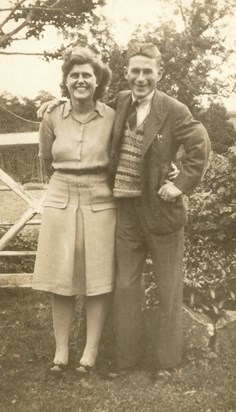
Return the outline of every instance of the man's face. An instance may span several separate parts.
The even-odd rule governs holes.
[[[145,97],[151,93],[156,87],[156,83],[161,77],[161,68],[157,64],[156,60],[154,58],[150,58],[141,55],[137,55],[130,58],[128,66],[125,70],[125,77],[128,82],[131,89],[136,99],[141,99]]]

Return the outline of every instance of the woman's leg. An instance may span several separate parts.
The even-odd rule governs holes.
[[[111,292],[106,294],[86,297],[86,324],[87,328],[86,345],[80,362],[82,365],[93,366],[96,360],[97,355],[98,351],[98,347],[101,335],[106,317],[111,297]]]
[[[56,341],[56,348],[54,360],[54,364],[68,364],[69,350],[68,348],[69,342],[70,327],[73,319],[75,307],[75,296],[65,296],[53,294],[52,297],[53,322],[55,339]]]

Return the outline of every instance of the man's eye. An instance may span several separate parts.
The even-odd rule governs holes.
[[[132,73],[135,74],[139,74],[139,70],[137,69],[132,69]]]
[[[86,78],[90,78],[92,76],[90,74],[86,73],[82,75],[84,76],[82,77]]]
[[[145,74],[151,74],[152,72],[152,70],[148,69],[147,69],[142,72]]]

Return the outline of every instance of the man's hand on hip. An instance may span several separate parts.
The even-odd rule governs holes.
[[[173,184],[175,183],[169,182],[167,183],[165,183],[160,189],[158,193],[158,194],[162,199],[163,200],[169,202],[173,202],[175,201],[177,197],[181,196],[184,193]]]

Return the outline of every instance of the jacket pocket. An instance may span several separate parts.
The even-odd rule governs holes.
[[[160,235],[172,233],[176,231],[187,223],[187,217],[186,210],[183,203],[182,197],[180,197],[174,202],[166,202],[161,199],[157,197],[152,201],[152,209],[148,204],[146,207],[146,215],[149,227],[151,232],[155,234],[160,234]]]

